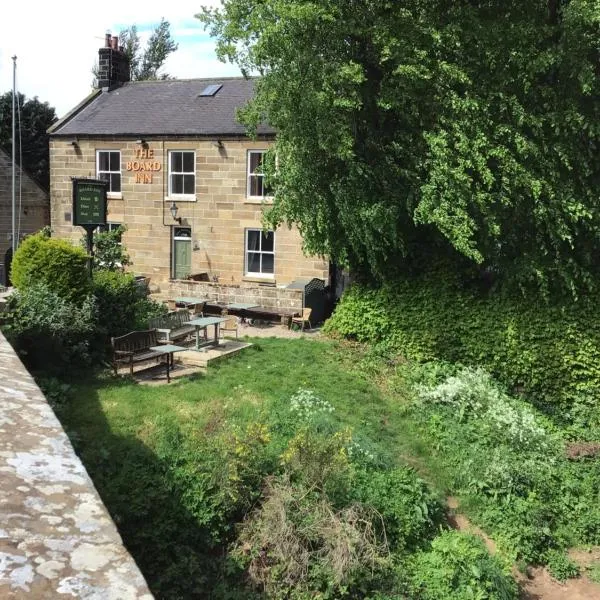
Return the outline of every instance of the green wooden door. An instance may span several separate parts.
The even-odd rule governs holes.
[[[184,279],[188,277],[191,271],[191,240],[189,239],[184,240],[180,239],[174,239],[174,275],[175,279]]]

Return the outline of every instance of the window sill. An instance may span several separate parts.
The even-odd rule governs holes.
[[[242,277],[242,281],[247,282],[265,284],[276,286],[276,281],[274,276],[247,275],[246,275]]]
[[[123,198],[123,196],[121,192],[107,192],[107,199],[112,200],[122,200]]]
[[[245,204],[253,204],[260,205],[264,204],[271,205],[273,204],[273,198],[271,197],[246,197],[244,201]]]
[[[196,202],[196,195],[176,195],[172,196],[166,196],[164,199],[165,202]]]

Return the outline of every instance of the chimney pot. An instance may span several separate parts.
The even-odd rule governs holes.
[[[101,89],[107,88],[111,89],[124,83],[130,81],[130,66],[128,57],[118,45],[118,37],[107,34],[106,41],[109,45],[99,49],[98,66],[97,87]]]
[[[106,48],[110,48],[111,46],[111,36],[110,32],[107,32],[105,35],[105,46]]]

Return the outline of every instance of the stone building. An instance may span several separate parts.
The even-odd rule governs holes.
[[[259,127],[256,140],[248,138],[243,127],[236,120],[236,111],[253,96],[254,81],[241,78],[128,82],[128,71],[123,66],[123,55],[112,38],[100,52],[99,88],[50,130],[51,200],[51,223],[55,235],[79,240],[83,230],[72,226],[72,177],[100,178],[108,182],[108,212],[109,228],[122,224],[127,228],[123,241],[132,259],[134,273],[149,276],[154,289],[166,294],[189,291],[186,285],[176,283],[190,278],[208,281],[213,285],[248,288],[268,287],[281,289],[295,280],[317,278],[328,282],[328,261],[303,255],[301,238],[296,228],[281,227],[275,231],[262,231],[262,208],[271,202],[266,189],[261,165],[264,154],[274,139],[274,131],[266,126]]]
[[[22,239],[27,235],[34,233],[50,223],[50,206],[47,192],[42,188],[23,170],[17,167],[16,172],[16,213],[15,222],[18,239]],[[8,267],[12,250],[12,158],[0,148],[0,285],[8,285]]]

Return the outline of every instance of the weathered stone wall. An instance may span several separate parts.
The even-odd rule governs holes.
[[[262,203],[246,198],[247,150],[252,149],[267,149],[269,142],[234,139],[223,139],[223,149],[218,149],[212,140],[200,139],[180,141],[147,139],[147,149],[152,152],[152,163],[160,164],[160,169],[149,172],[151,183],[136,183],[136,172],[127,170],[127,163],[136,161],[136,151],[142,147],[133,140],[114,139],[107,141],[79,139],[76,146],[71,145],[73,140],[55,137],[50,142],[51,168],[51,222],[56,235],[79,240],[83,232],[82,228],[71,226],[72,197],[71,177],[96,177],[96,150],[121,150],[122,193],[108,200],[109,221],[126,224],[128,230],[123,240],[133,260],[132,271],[150,277],[153,285],[158,284],[162,291],[171,275],[171,226],[175,225],[169,210],[171,200],[168,196],[168,150],[193,150],[196,154],[196,178],[195,201],[176,199],[183,225],[192,228],[192,273],[206,272],[223,284],[238,284],[257,281],[244,276],[245,228],[262,228]],[[316,277],[328,280],[328,263],[322,259],[303,256],[301,238],[296,228],[280,227],[275,234],[275,275],[272,281],[278,285],[289,284],[295,279]]]
[[[48,194],[41,188],[24,172],[17,168],[16,177],[16,184],[18,185],[21,178],[21,204],[19,208],[18,187],[17,188],[17,213],[16,220],[19,233],[21,238],[37,231],[50,223],[50,208]],[[5,253],[11,246],[12,242],[10,238],[12,231],[12,159],[0,149],[0,263],[4,262]],[[0,274],[0,285],[3,282]]]
[[[110,600],[152,599],[146,583],[137,566],[125,548],[114,524],[61,426],[41,392],[4,337],[0,335],[0,599],[26,599],[82,598]]]
[[[168,286],[168,293],[163,299],[172,299],[178,297],[195,297],[223,303],[254,303],[258,306],[269,308],[280,308],[302,310],[302,291],[297,289],[288,289],[275,287],[261,286],[255,284],[233,285],[225,285],[216,283],[179,280],[172,280]]]

